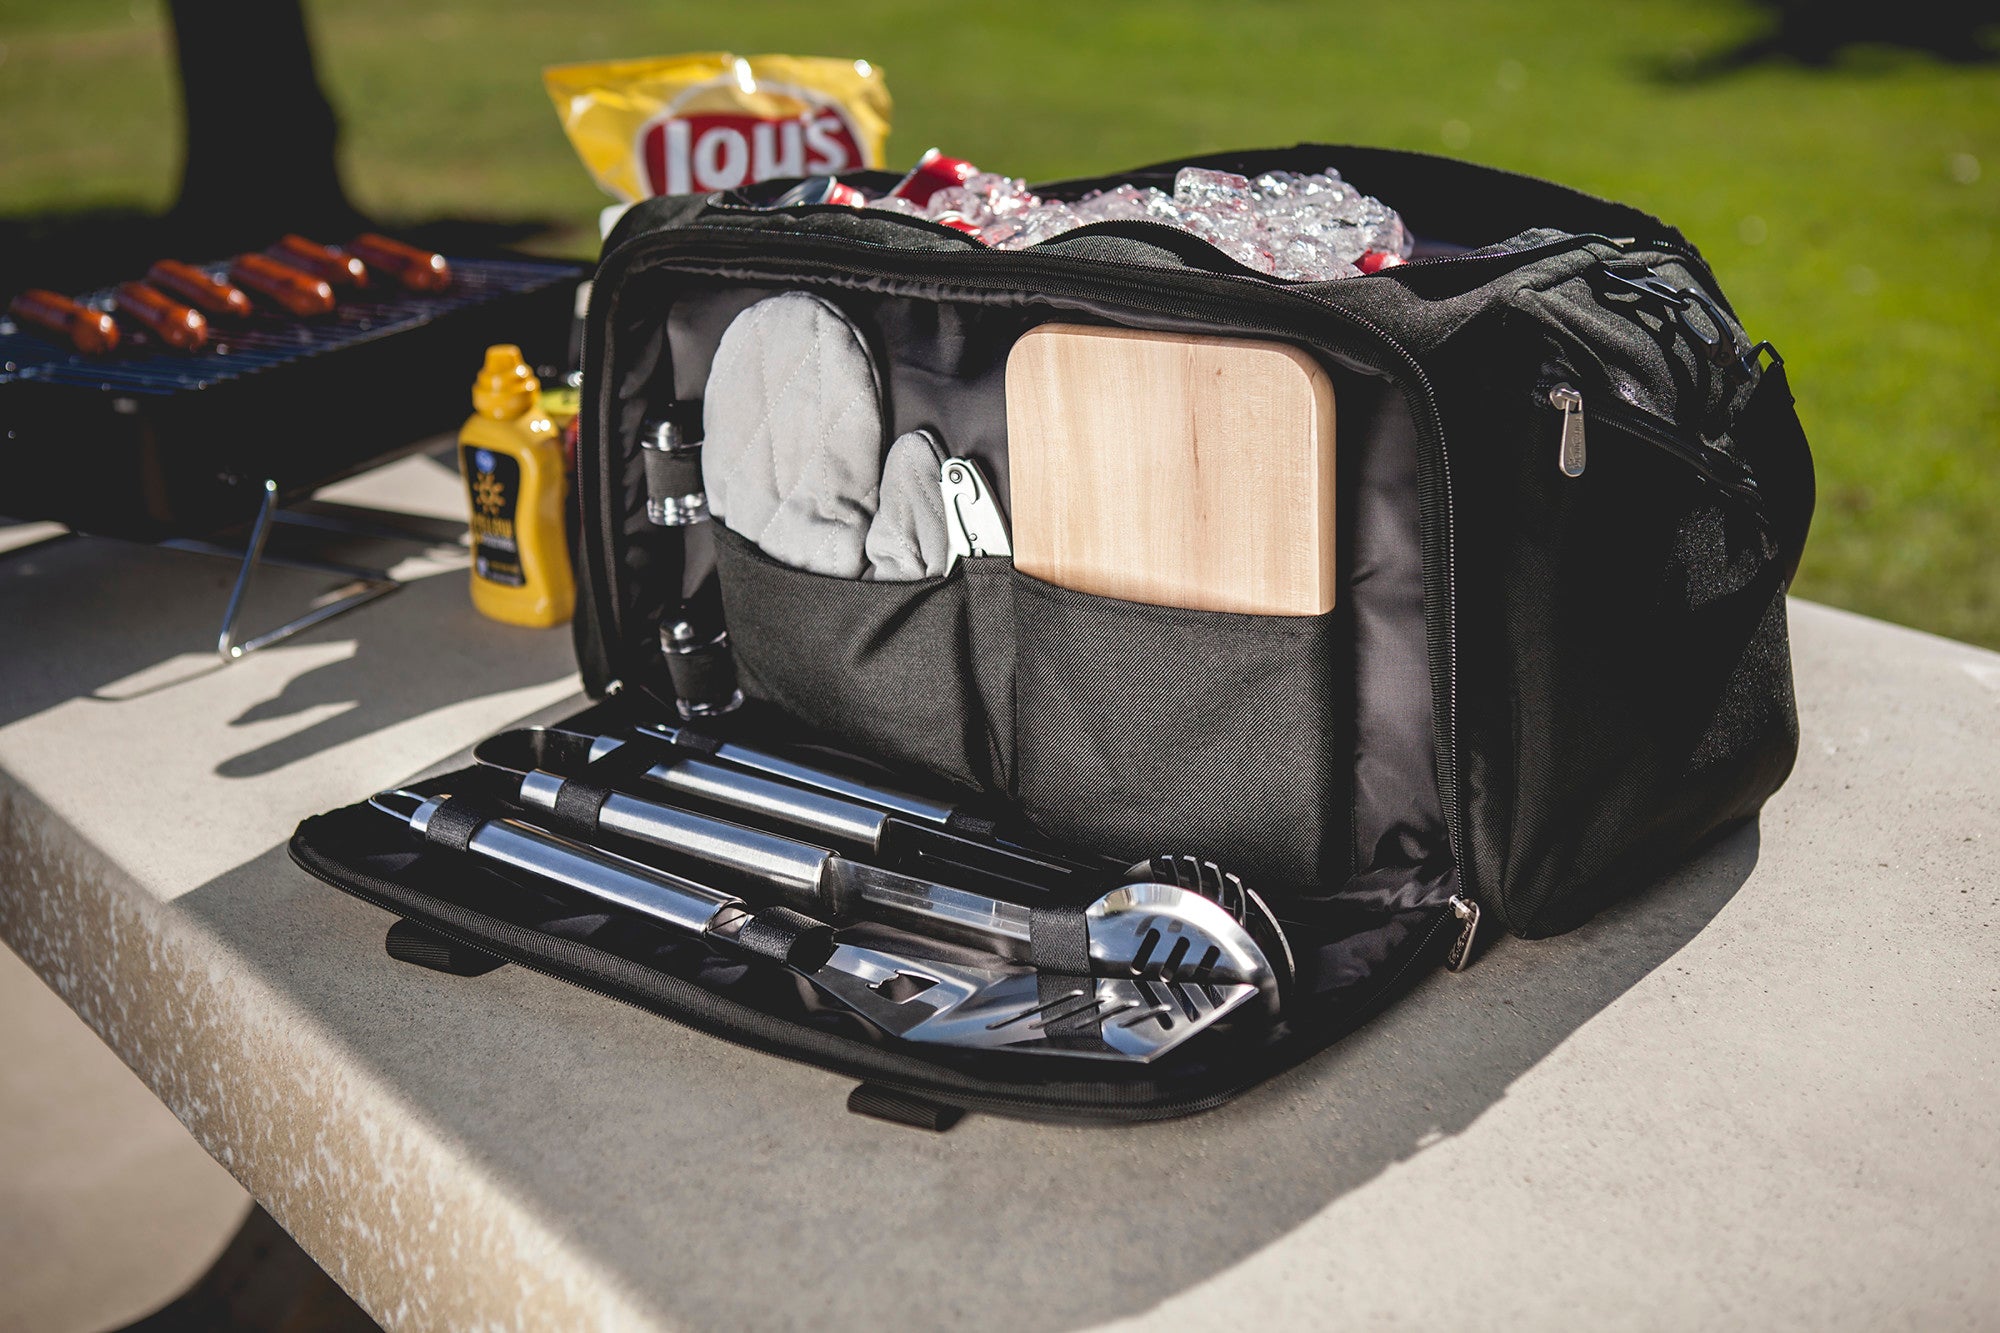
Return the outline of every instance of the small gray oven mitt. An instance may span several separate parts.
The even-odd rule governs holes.
[[[786,293],[750,305],[729,324],[716,350],[704,394],[703,475],[711,513],[781,563],[835,577],[860,578],[867,571],[866,537],[878,503],[883,457],[880,391],[875,366],[859,333],[836,306],[806,293]]]
[[[929,430],[910,431],[897,439],[888,452],[881,480],[879,509],[867,533],[868,578],[880,581],[912,581],[946,574],[950,559],[947,518],[940,482],[945,453]]]

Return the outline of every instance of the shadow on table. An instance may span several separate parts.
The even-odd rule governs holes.
[[[1119,1128],[1054,1128],[974,1115],[948,1135],[927,1135],[846,1114],[846,1079],[751,1053],[511,966],[477,979],[436,975],[387,959],[380,943],[389,917],[309,880],[277,849],[179,900],[287,993],[471,1161],[676,1326],[1069,1329],[1143,1312],[1264,1249],[1394,1164],[1468,1128],[1570,1035],[1696,937],[1741,887],[1758,861],[1759,831],[1751,824],[1721,838],[1670,878],[1566,937],[1500,944],[1464,975],[1438,974],[1339,1045],[1218,1111],[1177,1122]]]
[[[64,645],[60,654],[12,654],[0,663],[0,727],[79,698],[114,706],[137,698],[170,694],[220,672],[267,672],[261,665],[304,647],[352,641],[352,653],[286,674],[278,691],[216,722],[236,729],[310,713],[323,715],[299,729],[244,749],[215,766],[219,775],[238,779],[262,775],[373,732],[474,697],[503,693],[559,679],[572,668],[567,632],[521,630],[482,618],[470,606],[463,563],[444,536],[463,530],[404,515],[379,516],[425,539],[395,542],[281,528],[273,533],[271,549],[366,566],[415,558],[426,563],[404,573],[404,587],[359,613],[335,618],[257,656],[224,666],[211,647],[237,566],[230,560],[95,537],[61,539],[0,555],[0,626],[27,639]],[[269,566],[259,571],[241,622],[253,632],[297,615],[342,582],[328,575]],[[408,650],[412,640],[428,645],[420,655]]]
[[[220,762],[214,772],[225,778],[254,778],[395,724],[465,701],[471,694],[489,695],[549,682],[568,671],[567,628],[543,632],[560,640],[559,651],[525,651],[524,631],[487,621],[470,610],[463,568],[412,580],[363,620],[356,617],[348,630],[356,640],[355,652],[288,677],[279,692],[249,706],[229,721],[234,728],[336,707],[316,722]],[[429,642],[420,659],[396,647],[413,639]],[[550,657],[561,659],[552,673]]]

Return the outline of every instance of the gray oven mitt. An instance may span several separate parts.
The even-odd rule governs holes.
[[[806,293],[787,293],[752,304],[729,324],[716,350],[704,394],[703,475],[711,514],[782,563],[829,576],[859,578],[867,571],[866,536],[877,507],[883,460],[880,390],[874,364],[860,334],[836,306]]]
[[[947,517],[940,482],[945,453],[929,430],[910,431],[897,439],[888,452],[881,479],[879,508],[866,536],[867,578],[880,581],[912,581],[946,574],[950,561]]]

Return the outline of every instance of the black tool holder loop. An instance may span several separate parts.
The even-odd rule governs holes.
[[[662,624],[660,634],[662,651],[676,695],[677,708],[684,720],[717,716],[736,710],[743,702],[726,630],[718,630],[710,635],[702,635],[690,620],[678,617]]]
[[[678,403],[673,415],[649,418],[641,424],[638,440],[646,485],[646,514],[652,525],[669,530],[684,543],[684,529],[711,519],[702,476],[702,443],[686,422],[700,420],[700,403]],[[670,611],[660,623],[660,644],[680,714],[685,719],[719,716],[735,710],[743,702],[725,629],[701,629],[693,602],[683,602],[677,611]]]
[[[642,423],[639,441],[646,482],[648,519],[661,527],[684,527],[710,519],[701,468],[701,445],[678,420],[658,417]]]

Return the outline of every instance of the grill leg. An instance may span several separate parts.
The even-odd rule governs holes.
[[[325,562],[265,556],[265,548],[273,524],[278,516],[278,489],[275,480],[265,480],[262,500],[245,550],[241,552],[238,573],[227,603],[217,641],[217,652],[224,664],[289,638],[338,615],[396,591],[402,585],[385,572]],[[238,643],[236,638],[239,616],[257,568],[265,564],[344,577],[352,590],[281,625]],[[204,542],[175,539],[161,544],[177,549],[235,558],[238,552]]]
[[[274,480],[266,479],[263,484],[263,494],[244,556],[226,606],[218,640],[218,655],[227,663],[249,651],[251,647],[239,647],[234,642],[235,628],[244,601],[267,542],[278,500],[278,489]]]

